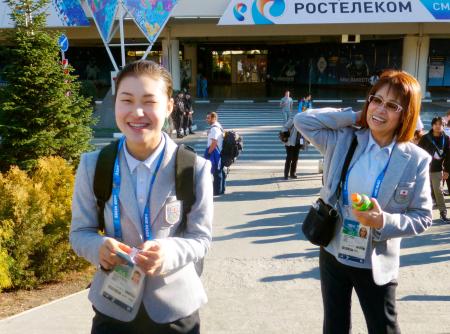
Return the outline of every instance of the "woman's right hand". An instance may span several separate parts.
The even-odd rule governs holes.
[[[125,261],[118,257],[116,253],[120,251],[126,252],[128,255],[131,251],[131,248],[125,244],[122,243],[112,238],[106,238],[106,239],[101,246],[99,250],[99,259],[101,267],[106,270],[111,270],[115,265],[125,264]]]

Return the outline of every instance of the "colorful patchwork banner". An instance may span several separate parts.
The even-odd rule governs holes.
[[[80,4],[80,0],[53,0],[52,4],[56,11],[59,18],[65,25],[70,26],[90,26],[89,22]]]
[[[52,0],[45,12],[47,13],[47,27],[83,26],[89,26],[90,24],[80,4],[80,0]],[[11,11],[8,5],[4,2],[0,0],[0,29],[5,28],[14,28],[14,23],[11,21],[10,16]]]
[[[92,15],[100,33],[102,38],[106,42],[108,42],[109,37],[111,30],[115,17],[118,6],[118,0],[86,0],[92,13]]]
[[[123,0],[124,4],[128,11],[149,41],[150,43],[154,43],[158,36],[168,20],[172,11],[178,0]]]

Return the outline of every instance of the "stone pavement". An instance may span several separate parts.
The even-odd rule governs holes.
[[[300,224],[312,201],[316,198],[320,188],[320,175],[301,171],[299,180],[281,181],[281,170],[256,170],[240,169],[238,163],[229,176],[227,194],[215,199],[214,239],[211,251],[205,262],[205,271],[202,277],[209,297],[209,303],[201,310],[202,332],[207,334],[294,333],[321,334],[322,311],[318,265],[318,248],[308,243],[300,232]],[[450,226],[437,223],[425,234],[402,241],[401,265],[397,298],[400,325],[403,333],[432,334],[450,333],[450,281],[447,276],[450,271]],[[86,298],[87,291],[79,293],[9,318],[0,321],[0,333],[15,334],[42,334],[46,333],[76,334],[89,333],[90,323],[93,312]],[[353,303],[353,333],[367,333],[358,302]]]

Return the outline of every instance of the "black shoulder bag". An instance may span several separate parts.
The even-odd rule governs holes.
[[[336,209],[326,203],[320,198],[311,207],[302,225],[302,232],[309,241],[315,245],[320,246],[327,246],[333,237],[335,230],[335,228],[339,215]],[[336,198],[339,199],[347,171],[357,145],[357,139],[354,137],[346,157],[341,174],[340,182],[336,191]]]

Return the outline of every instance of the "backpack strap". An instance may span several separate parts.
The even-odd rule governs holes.
[[[217,125],[213,125],[209,128],[216,128],[220,129],[223,134],[225,132],[223,128]]]
[[[110,198],[112,191],[112,179],[115,160],[117,153],[119,140],[115,140],[106,146],[100,151],[96,165],[93,186],[95,196],[97,200],[98,224],[98,231],[104,232],[105,227],[104,212],[105,204]]]
[[[183,213],[181,222],[177,231],[177,234],[181,234],[186,230],[187,224],[187,216],[196,200],[195,193],[195,174],[196,152],[190,147],[182,144],[177,148],[175,168],[175,177],[176,195],[177,199],[183,202]]]

